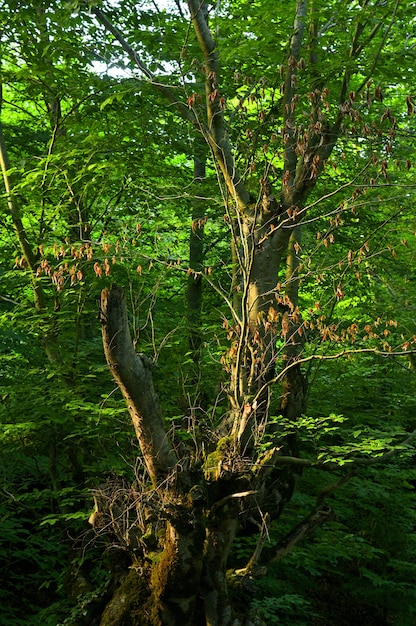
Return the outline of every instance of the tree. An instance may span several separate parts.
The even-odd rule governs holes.
[[[121,239],[116,227],[129,227],[129,203],[150,198],[151,185],[140,193],[140,171],[150,173],[146,161],[154,148],[163,156],[162,179],[152,197],[148,221],[171,220],[176,210],[167,198],[191,136],[195,179],[205,179],[205,159],[217,178],[215,216],[220,240],[227,236],[226,250],[217,249],[215,261],[223,260],[223,267],[209,265],[198,236],[206,223],[201,196],[194,200],[188,265],[167,248],[158,255],[143,225],[137,226],[141,257],[171,268],[189,281],[189,345],[194,382],[203,381],[202,299],[217,298],[228,348],[220,347],[222,393],[206,394],[190,430],[173,417],[170,431],[153,380],[156,375],[152,358],[136,349],[137,332],[132,339],[124,290],[114,283],[101,291],[100,314],[105,357],[130,412],[143,464],[131,488],[110,481],[96,492],[93,525],[98,535],[111,532],[126,551],[129,569],[114,579],[114,590],[102,614],[100,624],[252,624],[256,618],[237,609],[234,594],[251,591],[251,584],[307,534],[333,516],[325,498],[353,476],[353,468],[374,462],[366,454],[377,452],[379,462],[393,457],[395,437],[384,443],[381,437],[308,448],[302,457],[298,432],[316,430],[316,418],[307,419],[308,378],[317,377],[320,363],[360,353],[378,357],[413,358],[411,329],[402,339],[393,316],[380,317],[374,305],[364,306],[365,322],[360,325],[349,311],[355,297],[366,299],[370,281],[378,277],[379,300],[385,305],[389,286],[382,281],[394,264],[398,240],[410,256],[414,247],[406,220],[411,203],[408,168],[412,162],[401,137],[411,130],[414,101],[403,89],[412,70],[398,62],[407,24],[401,2],[326,3],[298,0],[285,15],[267,3],[229,2],[225,7],[189,0],[169,14],[166,9],[122,2],[113,6],[79,5],[77,14],[53,8],[40,23],[35,45],[16,59],[5,57],[4,72],[16,75],[20,62],[35,75],[34,85],[50,125],[47,154],[43,152],[34,179],[26,170],[12,172],[5,130],[1,145],[3,174],[10,216],[31,281],[35,308],[46,322],[42,335],[47,358],[63,384],[78,392],[78,373],[62,363],[60,352],[66,317],[58,316],[64,306],[69,316],[77,299],[65,300],[66,281],[85,303],[92,274],[124,280],[129,271],[112,269],[104,236]],[[292,498],[297,481],[306,469],[338,472],[332,483],[320,489],[314,509],[271,550],[264,549],[268,532]],[[58,82],[63,58],[76,59],[80,69],[92,61],[78,49],[77,28],[111,61],[140,70],[141,79],[101,79],[85,69],[87,85],[79,91],[77,69]],[[17,201],[24,192],[37,201],[38,242],[30,233],[30,212],[23,218]],[[59,227],[72,253],[58,252],[55,268],[46,249],[54,240],[46,226]],[[247,563],[238,563],[231,552],[237,538],[258,536]],[[78,112],[99,127],[104,118],[111,131],[82,139],[84,125],[71,117]],[[121,142],[114,144],[118,128],[131,149],[132,162],[126,164]],[[384,87],[395,85],[391,106],[385,105]],[[150,123],[135,120],[137,100]],[[400,190],[400,206],[391,206],[390,190]],[[155,138],[159,132],[173,146],[162,149]],[[155,44],[154,19],[164,36]],[[414,435],[407,433],[399,439],[405,449]],[[66,46],[57,46],[56,31],[64,34]],[[141,149],[134,147],[135,133],[143,139]],[[168,386],[177,384],[167,366]],[[64,209],[58,217],[52,208],[55,202]],[[317,441],[331,430],[324,423]],[[276,61],[277,39],[284,41]],[[104,258],[93,249],[103,243]],[[119,267],[118,252],[114,254],[114,268]],[[146,280],[142,263],[136,270]],[[175,246],[185,251],[184,239]],[[367,204],[374,214],[364,214]]]

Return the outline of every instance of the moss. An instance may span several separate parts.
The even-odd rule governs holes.
[[[234,438],[231,436],[225,436],[218,441],[216,450],[223,453],[230,450],[234,445]]]
[[[216,449],[214,451],[207,455],[205,462],[203,466],[204,475],[206,479],[217,480],[220,475],[222,462],[226,455],[230,453],[234,446],[234,438],[231,436],[227,436],[222,438],[218,441]]]
[[[152,528],[150,528],[146,533],[142,535],[141,539],[148,549],[152,549],[151,548],[155,549],[156,548],[158,544],[158,540],[154,533]]]
[[[162,550],[157,550],[159,551],[153,551],[148,553],[148,557],[153,564],[158,564],[162,556],[163,552]]]
[[[189,527],[185,533],[178,532],[178,529],[169,522],[166,529],[166,537],[163,551],[158,562],[153,562],[151,576],[152,598],[152,618],[155,626],[161,623],[184,624],[193,624],[193,617],[198,598],[200,578],[202,567],[203,546],[205,539],[205,526],[197,524],[195,528]]]
[[[105,609],[101,617],[100,626],[133,626],[152,626],[149,616],[146,613],[146,604],[150,595],[150,591],[148,583],[148,577],[146,572],[141,572],[131,569],[121,584],[116,590],[111,600]]]

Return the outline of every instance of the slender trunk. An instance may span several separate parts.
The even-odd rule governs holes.
[[[15,184],[10,173],[10,165],[6,143],[4,138],[1,120],[0,121],[0,163],[9,211],[12,219],[14,229],[26,264],[30,272],[34,296],[34,301],[36,310],[41,311],[45,306],[44,295],[39,281],[36,276],[36,270],[37,258],[31,247],[21,216],[14,189]],[[0,111],[1,109],[1,84],[0,86]]]
[[[35,310],[39,313],[45,312],[47,308],[44,291],[42,287],[40,279],[37,274],[38,264],[38,257],[33,248],[24,225],[18,201],[17,195],[15,191],[16,182],[10,171],[11,165],[9,159],[7,147],[4,136],[1,118],[2,100],[2,86],[0,80],[0,164],[4,186],[6,194],[8,207],[16,236],[22,252],[22,263],[27,269],[30,275]],[[55,367],[60,368],[62,361],[61,355],[56,344],[56,330],[53,320],[48,332],[43,332],[42,337],[42,341],[44,349],[50,363]],[[65,379],[66,384],[70,384],[70,378]]]
[[[285,314],[285,333],[286,344],[283,359],[283,367],[289,367],[283,381],[282,400],[280,409],[283,416],[291,421],[296,421],[301,415],[305,408],[306,382],[299,365],[295,364],[301,353],[305,342],[305,337],[302,325],[302,320],[298,305],[299,274],[299,258],[298,253],[300,246],[301,227],[297,226],[291,233],[287,257],[286,278],[286,286],[285,290],[288,309]]]
[[[198,197],[198,191],[200,191],[206,174],[205,161],[205,155],[194,155],[194,180],[196,193],[193,201],[192,216],[192,222],[189,245],[190,251],[190,259],[189,266],[191,271],[188,278],[187,302],[189,337],[189,348],[191,352],[192,358],[195,364],[199,363],[202,338],[201,333],[202,286],[202,276],[204,256],[205,203],[202,199]]]
[[[39,41],[42,51],[42,58],[45,68],[45,76],[40,83],[45,104],[48,115],[51,132],[48,151],[49,155],[56,151],[57,145],[59,150],[59,142],[67,137],[66,120],[67,116],[63,116],[60,96],[58,95],[59,89],[56,84],[55,75],[56,70],[53,61],[46,52],[51,44],[48,28],[47,14],[44,6],[37,6],[37,25],[39,29]],[[68,171],[67,182],[70,199],[67,218],[68,220],[70,241],[77,241],[90,240],[90,234],[88,220],[88,210],[79,184],[70,181],[76,179],[76,171],[71,175]],[[42,187],[42,209],[44,210],[47,202],[46,168]],[[40,223],[43,231],[44,224]]]

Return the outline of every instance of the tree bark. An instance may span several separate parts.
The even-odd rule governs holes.
[[[202,277],[204,254],[205,202],[196,196],[193,201],[192,214],[192,221],[189,244],[190,254],[189,265],[190,271],[188,279],[187,301],[188,319],[189,347],[194,363],[197,365],[200,359],[200,351],[202,339],[201,334],[202,287]],[[194,180],[196,189],[201,189],[202,182],[204,181],[206,173],[204,149],[202,149],[200,154],[194,154]]]
[[[153,385],[151,360],[145,354],[137,354],[134,349],[128,325],[127,309],[123,290],[114,285],[109,289],[104,289],[101,296],[101,316],[104,351],[108,365],[126,401],[149,475],[153,484],[156,485],[168,475],[173,469],[177,460],[167,438],[160,403]]]

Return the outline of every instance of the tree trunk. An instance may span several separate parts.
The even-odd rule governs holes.
[[[200,349],[202,340],[201,335],[202,281],[202,276],[204,256],[204,247],[205,203],[201,198],[195,197],[192,209],[192,221],[189,244],[190,257],[189,262],[190,273],[188,279],[187,302],[188,319],[189,347],[193,361],[197,365],[200,359]],[[196,189],[200,190],[206,174],[205,159],[205,146],[203,146],[200,154],[194,154],[194,181]]]
[[[134,351],[129,332],[125,299],[121,288],[103,289],[101,304],[104,349],[108,364],[126,400],[142,453],[147,476],[138,479],[134,488],[122,484],[100,489],[96,497],[96,510],[90,521],[98,534],[110,534],[127,554],[130,568],[125,572],[102,616],[101,626],[117,625],[146,626],[234,626],[245,623],[233,606],[227,583],[227,571],[231,566],[229,559],[232,543],[247,519],[269,511],[273,519],[280,514],[282,504],[288,500],[292,492],[287,468],[274,472],[269,468],[263,472],[255,460],[244,459],[233,435],[223,437],[209,454],[199,456],[174,450],[165,431],[159,402],[153,386],[151,366],[146,356]]]

